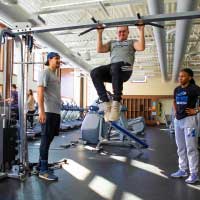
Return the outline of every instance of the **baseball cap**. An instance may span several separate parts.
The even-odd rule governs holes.
[[[48,66],[49,64],[49,59],[52,59],[54,57],[60,57],[60,55],[58,53],[54,52],[49,52],[47,55],[47,60],[45,64],[46,65]]]

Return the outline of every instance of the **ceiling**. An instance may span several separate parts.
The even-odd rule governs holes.
[[[39,15],[43,19],[45,23],[44,25],[56,25],[84,23],[92,23],[91,18],[93,15],[96,19],[101,20],[113,19],[127,17],[135,17],[138,12],[144,16],[149,15],[147,0],[64,0],[19,0],[18,4],[33,15]],[[109,53],[103,54],[96,53],[96,31],[90,32],[82,36],[77,36],[82,30],[75,30],[73,31],[67,31],[51,32],[55,37],[66,45],[74,54],[79,56],[84,60],[91,65],[92,68],[109,63]],[[146,26],[145,28],[146,48],[144,52],[137,52],[134,67],[136,74],[155,76],[160,75],[160,69],[155,41],[152,26]],[[186,52],[184,59],[183,66],[188,66],[193,68],[198,74],[198,67],[200,64],[200,47],[199,43],[200,35],[200,19],[195,19],[193,22],[191,34],[190,34]],[[170,77],[172,72],[174,43],[175,37],[175,21],[165,23],[167,49],[167,72]],[[102,35],[105,42],[116,38],[116,28],[107,28]],[[165,0],[165,8],[164,6],[165,13],[172,13],[176,12],[176,0]],[[138,39],[138,34],[137,27],[130,27],[130,31],[129,38],[134,39]],[[200,0],[198,0],[197,8],[200,10]]]

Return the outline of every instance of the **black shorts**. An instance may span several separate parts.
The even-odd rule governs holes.
[[[46,122],[43,124],[41,124],[42,130],[41,134],[43,135],[47,135],[51,137],[56,136],[60,135],[59,134],[60,124],[60,114],[52,113],[45,113],[46,115]]]

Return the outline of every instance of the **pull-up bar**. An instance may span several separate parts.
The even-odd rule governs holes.
[[[83,35],[93,30],[98,29],[102,29],[111,27],[112,26],[107,27],[103,24],[101,24],[101,22],[97,20],[93,17],[91,19],[97,26],[95,27],[90,28],[80,33],[79,36]],[[164,28],[164,26],[159,24],[150,22],[148,23],[143,23],[141,15],[138,13],[137,12],[137,17],[139,21],[140,19],[142,23],[138,23],[134,25],[137,26],[149,25],[159,28]],[[102,28],[98,28],[98,24],[99,25],[102,25]]]
[[[54,26],[32,27],[26,27],[23,29],[17,29],[13,30],[13,33],[20,35],[20,34],[35,33],[40,33],[58,31],[70,30],[79,29],[97,28],[97,24],[95,23],[91,23],[89,24],[73,24]],[[149,24],[153,22],[160,22],[178,20],[182,20],[200,18],[200,11],[189,11],[185,12],[181,12],[164,14],[163,14],[144,16],[142,18],[142,22],[145,24]],[[135,18],[130,17],[132,18],[123,18],[111,20],[106,20],[101,22],[101,24],[103,24],[107,27],[113,27],[125,25],[130,26],[135,26],[141,23],[141,19],[138,19],[138,17],[133,17]]]

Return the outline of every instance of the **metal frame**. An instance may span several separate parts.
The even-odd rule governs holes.
[[[141,139],[134,135],[136,133],[133,133],[129,130],[128,130],[120,124],[120,126],[117,121],[109,122],[109,126],[107,134],[105,138],[103,137],[102,136],[103,127],[103,123],[105,123],[103,120],[103,115],[102,115],[99,113],[98,113],[100,118],[99,127],[99,134],[98,132],[99,137],[99,141],[95,149],[98,151],[100,151],[104,148],[101,147],[104,145],[116,146],[125,147],[134,147],[141,152],[141,148],[148,148],[149,146]],[[117,135],[116,139],[115,137],[115,134],[110,135],[113,128],[114,128],[114,130],[118,132]],[[122,120],[121,118],[120,120]],[[111,138],[112,136],[112,140]]]
[[[28,155],[27,142],[27,138],[25,130],[26,120],[26,111],[24,108],[24,107],[26,100],[26,94],[24,91],[24,82],[27,78],[24,75],[23,55],[23,46],[21,38],[15,34],[13,34],[11,30],[7,29],[2,29],[4,30],[0,30],[0,42],[2,42],[4,38],[4,41],[7,42],[7,37],[12,37],[15,41],[17,43],[20,45],[21,53],[21,62],[22,62],[19,68],[19,81],[20,79],[19,86],[20,90],[19,91],[19,123],[20,129],[19,127],[20,139],[20,150],[19,155],[21,164],[23,168],[23,173],[20,172],[20,170],[12,173],[7,173],[6,176],[12,178],[16,178],[23,179],[25,174],[26,174],[26,170],[28,165]],[[4,77],[4,87],[6,87],[6,77]],[[3,118],[4,116],[4,121],[5,121],[6,114],[4,109]],[[4,100],[5,98],[5,89],[7,88],[4,88]],[[3,129],[5,126],[5,122],[4,122],[3,123]],[[18,166],[18,169],[20,169],[20,166]],[[5,74],[7,72],[4,72],[4,76]],[[5,107],[5,101],[4,103],[4,107]],[[6,69],[6,67],[3,68]]]
[[[137,137],[132,133],[128,130],[120,125],[117,124],[117,122],[111,122],[109,123],[110,125],[108,132],[107,138],[103,138],[102,136],[103,126],[103,116],[100,116],[100,120],[99,125],[100,123],[99,130],[99,141],[95,149],[98,151],[100,151],[103,149],[102,146],[107,145],[113,146],[128,147],[134,147],[141,152],[141,148],[148,148],[148,143],[147,145],[144,141]],[[110,133],[112,128],[114,128],[114,130],[119,131],[119,137],[117,133],[117,138],[115,138],[115,134],[113,135],[112,136],[112,140],[110,137]],[[126,140],[125,137],[125,136],[127,136]],[[113,137],[114,135],[114,139]]]
[[[96,28],[98,24],[91,23],[89,24],[78,24],[76,25],[72,24],[56,26],[50,26],[36,27],[30,28],[32,27],[24,27],[24,29],[13,29],[12,32],[18,35],[30,33],[41,33],[57,31],[80,29],[89,28]],[[182,12],[166,14],[152,15],[142,17],[142,19],[145,24],[151,22],[156,22],[171,21],[176,20],[191,19],[200,18],[200,11],[190,11],[186,12]],[[100,22],[105,25],[105,29],[107,27],[111,27],[125,25],[132,26],[136,25],[139,21],[137,17],[133,17],[135,18],[121,18],[113,20],[107,20]]]
[[[148,148],[148,144],[147,144],[143,141],[129,132],[128,130],[120,126],[115,122],[112,122],[111,125],[113,127],[123,133],[123,134],[128,136],[129,137],[133,140],[140,144],[143,148]]]
[[[19,98],[18,106],[19,110],[19,131],[20,137],[19,150],[20,148],[19,154],[20,164],[18,165],[12,165],[12,169],[11,172],[7,173],[0,173],[0,179],[6,177],[18,179],[23,180],[26,178],[27,173],[29,173],[31,169],[30,168],[38,164],[36,163],[29,163],[28,150],[27,136],[26,131],[26,123],[27,125],[26,116],[26,109],[24,109],[26,104],[26,98],[28,82],[28,64],[33,63],[35,63],[30,61],[30,50],[27,42],[23,46],[22,40],[18,35],[14,34],[11,30],[7,29],[2,29],[4,30],[0,30],[0,42],[5,41],[6,46],[8,37],[10,37],[14,39],[14,41],[20,45],[21,54],[21,58],[20,62],[16,62],[15,64],[19,64],[19,78],[18,76],[19,84],[19,90],[18,94]],[[0,117],[0,127],[4,128],[5,126],[5,117],[7,117],[7,115],[5,109],[5,101],[4,103],[4,108],[3,113]],[[61,166],[62,164],[67,162],[66,160],[62,160],[57,162],[55,162],[48,165],[55,169],[59,168],[57,166]],[[4,70],[4,82],[6,82],[6,78],[5,73],[6,75],[6,70]],[[6,88],[4,88],[4,100],[5,98],[5,94]],[[6,52],[6,47],[5,50],[5,55],[7,55]],[[4,87],[6,87],[6,84],[4,83]],[[6,69],[6,65],[4,68]],[[36,62],[39,63],[41,62]]]
[[[46,63],[42,62],[31,62],[27,61],[29,62],[15,62],[12,64],[43,64],[44,65]]]
[[[7,65],[7,54],[6,54],[8,42],[6,38],[8,36],[5,36],[4,39],[4,49],[3,47],[4,52],[3,53],[4,57],[3,60],[4,58],[3,67],[3,97],[2,95],[3,99],[3,117],[2,115],[3,119],[3,127],[1,128],[5,128],[6,124],[6,119],[5,121],[6,113],[6,87],[7,79],[6,81],[7,68],[6,63]],[[1,43],[1,39],[0,41]]]

